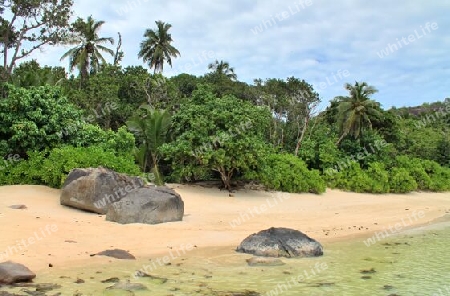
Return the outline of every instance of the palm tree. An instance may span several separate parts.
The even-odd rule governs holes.
[[[372,123],[371,119],[380,115],[379,110],[380,104],[369,97],[379,91],[372,86],[370,86],[365,82],[360,83],[355,81],[355,85],[345,84],[345,88],[349,91],[350,95],[346,97],[341,96],[336,98],[338,102],[338,122],[341,135],[336,144],[339,145],[343,138],[349,134],[353,136],[357,140],[366,128],[372,129]]]
[[[140,147],[136,151],[136,157],[143,171],[146,171],[149,165],[155,176],[155,185],[162,185],[163,181],[159,171],[158,165],[161,156],[158,150],[168,139],[168,133],[171,123],[171,116],[169,112],[164,110],[154,110],[148,105],[140,106],[140,111],[130,118],[127,122],[128,129],[136,134],[141,139],[142,143]]]
[[[222,60],[220,62],[217,60],[216,59],[215,63],[211,63],[208,65],[208,69],[212,70],[212,73],[220,75],[224,75],[231,79],[231,80],[235,80],[237,79],[237,75],[234,72],[234,68],[232,67],[230,67],[229,63]]]
[[[76,46],[68,51],[61,57],[61,61],[69,57],[69,67],[71,71],[76,67],[80,70],[82,80],[85,81],[88,77],[89,73],[93,73],[97,72],[101,64],[106,64],[106,61],[100,52],[104,52],[112,56],[114,55],[114,51],[102,45],[102,44],[107,43],[114,44],[114,39],[111,37],[99,37],[98,33],[101,27],[106,22],[102,21],[95,21],[90,15],[85,22],[82,18],[78,18],[73,24],[72,29],[74,36],[64,43]]]
[[[144,62],[147,62],[150,68],[154,68],[154,73],[162,73],[163,71],[164,62],[167,62],[172,68],[172,57],[176,57],[180,55],[180,52],[174,47],[170,44],[173,42],[170,32],[169,34],[168,32],[172,25],[161,21],[156,21],[157,29],[155,30],[151,29],[147,29],[144,35],[146,39],[141,42],[138,57],[143,59]]]

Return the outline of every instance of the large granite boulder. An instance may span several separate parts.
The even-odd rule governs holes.
[[[251,235],[244,240],[237,249],[236,251],[244,253],[253,254],[258,256],[273,257],[285,257],[289,258],[296,257],[311,257],[323,255],[323,248],[320,243],[299,231],[286,228],[271,228]]]
[[[61,205],[65,205],[79,209],[106,215],[109,205],[120,200],[130,192],[144,185],[144,181],[137,177],[130,177],[126,175],[117,173],[111,170],[100,167],[99,168],[73,169],[69,174],[63,186],[60,201]]]
[[[35,274],[25,266],[21,264],[12,262],[11,260],[6,262],[0,263],[0,284],[12,284],[20,282],[25,282],[30,281],[36,277],[36,274]]]
[[[177,221],[181,221],[184,215],[184,203],[179,194],[167,187],[163,186],[161,187],[145,186],[129,193],[119,201],[109,205],[108,211],[106,216],[106,220],[116,222],[123,224],[136,223],[154,224]]]

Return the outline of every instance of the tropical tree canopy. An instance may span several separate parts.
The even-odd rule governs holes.
[[[162,73],[163,71],[164,63],[167,62],[172,68],[172,57],[176,57],[180,55],[180,52],[173,46],[171,44],[173,41],[171,34],[168,32],[172,25],[161,21],[155,21],[157,26],[156,30],[152,29],[147,29],[144,35],[145,39],[141,42],[138,57],[143,59],[144,62],[148,63],[150,69],[154,68],[154,73]]]
[[[7,1],[0,1],[0,53],[3,59],[3,63],[2,80],[5,81],[9,78],[14,68],[20,60],[29,57],[32,53],[37,51],[48,45],[53,45],[57,44],[63,40],[68,32],[69,20],[72,13],[73,0],[9,0]]]
[[[237,76],[234,71],[234,68],[230,66],[228,62],[221,60],[220,63],[217,59],[215,62],[208,65],[208,69],[212,70],[212,73],[215,74],[220,75],[224,75],[234,81],[237,80]]]
[[[90,73],[97,73],[101,65],[107,63],[101,52],[104,52],[114,57],[114,51],[111,49],[104,46],[103,44],[108,43],[113,45],[115,40],[111,37],[99,37],[99,31],[105,22],[103,21],[95,21],[90,15],[85,22],[82,18],[78,18],[72,25],[72,30],[73,36],[66,40],[65,44],[72,45],[76,45],[65,53],[60,59],[63,60],[69,57],[69,67],[71,71],[76,67],[80,70],[82,79],[86,79]]]
[[[364,130],[372,128],[372,119],[379,116],[380,103],[370,99],[370,96],[378,92],[373,86],[370,86],[365,82],[360,83],[355,81],[355,85],[345,84],[345,88],[350,92],[349,96],[345,97],[341,96],[336,98],[339,102],[338,109],[338,122],[341,135],[337,143],[338,145],[344,137],[350,134],[356,139],[360,137]]]

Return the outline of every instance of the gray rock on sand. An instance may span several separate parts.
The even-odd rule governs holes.
[[[236,250],[238,252],[253,254],[257,256],[274,257],[285,257],[289,258],[298,257],[314,257],[323,255],[323,248],[320,243],[299,231],[286,228],[269,228],[271,229],[261,231],[246,238],[239,246]]]
[[[92,256],[98,255],[99,256],[106,256],[118,259],[130,260],[134,260],[136,259],[135,256],[124,250],[117,249],[114,249],[110,250],[106,250],[93,255]]]
[[[37,275],[34,273],[24,265],[10,261],[0,263],[0,284],[12,284],[20,282],[25,282],[33,280]]]
[[[138,177],[130,177],[126,175],[117,173],[111,170],[100,167],[99,168],[73,169],[69,174],[63,186],[60,198],[60,203],[67,206],[100,214],[106,214],[108,208],[111,203],[118,201],[124,197],[129,192],[144,185],[144,181]]]
[[[180,195],[173,190],[165,186],[155,187],[146,186],[132,191],[119,201],[109,206],[106,218],[107,221],[117,222],[123,224],[136,223],[155,224],[168,222],[181,221],[184,215],[184,203]]]

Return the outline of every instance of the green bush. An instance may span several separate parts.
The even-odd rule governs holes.
[[[49,152],[28,152],[28,159],[9,165],[5,169],[0,171],[0,185],[16,185],[20,184],[39,185],[44,185],[56,188],[61,188],[69,172],[75,168],[85,168],[102,166],[113,170],[120,173],[125,173],[131,175],[139,175],[140,171],[137,165],[135,164],[133,155],[118,155],[110,150],[106,150],[101,147],[93,146],[85,148],[81,147],[76,148],[69,146],[59,148],[55,148]]]
[[[429,190],[437,192],[441,192],[450,191],[450,168],[440,166],[437,162],[426,160],[422,160],[422,166],[427,174],[431,177],[431,184]]]
[[[129,132],[125,126],[118,129],[118,131],[116,132],[110,130],[106,131],[101,129],[99,126],[90,124],[81,124],[77,129],[76,133],[71,139],[67,141],[69,145],[76,147],[83,147],[96,146],[101,147],[105,150],[112,150],[119,154],[132,154],[134,150],[135,146],[135,138],[133,134]]]
[[[394,168],[391,170],[389,186],[390,184],[390,192],[395,193],[406,193],[410,192],[415,191],[418,189],[418,185],[414,178],[410,175],[407,169],[403,168]]]
[[[12,153],[17,153],[24,156],[27,151],[34,150],[40,151],[46,149],[55,147],[64,143],[61,133],[67,127],[81,124],[82,120],[81,112],[62,95],[59,88],[50,86],[34,87],[27,89],[6,85],[7,97],[0,100],[0,149],[1,155]],[[76,131],[72,131],[66,136],[70,138]]]
[[[450,191],[450,169],[441,166],[437,163],[433,161],[414,158],[411,159],[406,156],[398,156],[388,168],[384,163],[378,162],[369,163],[367,170],[363,170],[358,163],[354,162],[346,168],[340,171],[333,169],[324,170],[324,177],[329,187],[355,192],[380,193],[406,193],[418,190],[423,190],[437,192]]]
[[[304,162],[297,157],[289,154],[272,154],[262,161],[261,167],[257,175],[258,177],[258,181],[265,185],[269,189],[295,193],[309,192],[319,194],[325,192],[326,188],[325,182],[322,178],[317,170],[309,170]]]
[[[389,180],[389,174],[386,170],[384,164],[383,164],[379,162],[369,163],[369,167],[367,171],[367,175],[369,176],[371,183],[370,181],[371,190],[370,188],[370,193],[379,193],[377,194],[385,193],[389,193],[390,191]]]
[[[420,159],[416,158],[410,158],[406,156],[400,156],[396,158],[396,167],[402,168],[406,169],[416,182],[419,190],[434,191],[440,192],[441,191],[446,191],[450,190],[450,169],[445,167],[440,166],[437,162],[433,161]]]
[[[340,171],[335,170],[334,173],[325,174],[328,184],[331,188],[335,188],[347,191],[358,192],[372,192],[372,180],[368,175],[366,171],[362,170],[358,162],[352,162],[348,167]]]

